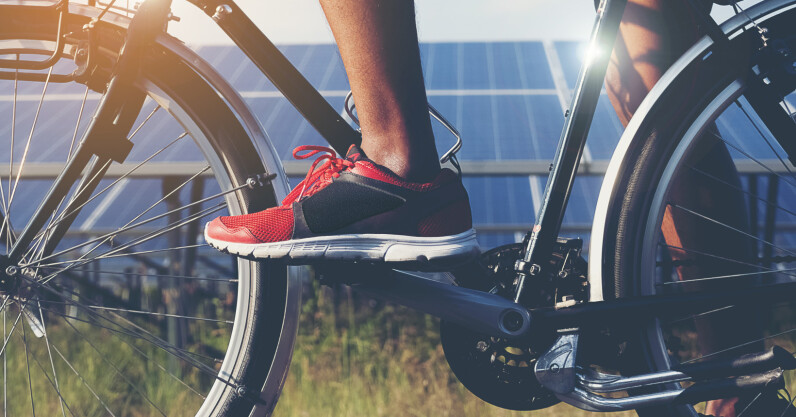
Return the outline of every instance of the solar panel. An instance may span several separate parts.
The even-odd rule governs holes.
[[[489,161],[497,163],[523,161],[551,161],[564,121],[562,103],[568,102],[580,65],[580,42],[514,42],[423,43],[420,48],[429,101],[460,130],[465,141],[459,157],[464,161]],[[240,92],[266,130],[282,160],[292,161],[292,148],[304,144],[324,145],[325,141],[274,88],[271,84],[237,48],[228,46],[206,46],[198,49],[199,54],[213,64]],[[546,176],[515,176],[466,176],[464,182],[471,196],[475,224],[484,229],[479,238],[484,247],[514,241],[523,236],[500,227],[532,224],[543,193]],[[278,47],[336,109],[342,111],[344,95],[350,86],[335,45],[314,44],[310,45],[287,45]],[[74,126],[84,89],[52,86],[48,94],[61,94],[59,101],[46,104],[43,111],[47,116],[37,123],[37,136],[52,140],[33,140],[29,161],[52,162],[64,160],[72,132],[63,131],[63,126]],[[175,140],[183,131],[163,109],[154,114],[133,139],[135,146],[127,161],[138,162],[155,155],[154,162],[194,162],[203,160],[201,153],[189,138]],[[160,197],[163,191],[158,179],[132,180],[125,184],[125,199],[109,200],[100,213],[97,205],[90,205],[77,222],[100,228],[119,223],[130,211],[143,210],[152,196]],[[609,159],[623,129],[604,94],[597,107],[588,146],[592,160],[605,161]],[[564,225],[578,235],[587,234],[601,181],[599,177],[582,177],[577,180]],[[19,159],[24,151],[26,137],[41,90],[25,86],[25,99],[19,102],[14,158]],[[739,149],[757,154],[767,150],[747,149],[743,139],[755,129],[737,108],[721,118],[717,124],[722,136],[739,141]],[[453,139],[441,125],[433,123],[438,149],[441,154],[451,146]],[[97,102],[98,95],[91,93],[79,132],[83,132]],[[12,104],[10,100],[0,98],[0,114],[8,114]],[[156,106],[150,100],[136,125],[140,124]],[[9,149],[0,149],[0,161],[10,159]],[[0,134],[8,136],[8,124],[0,123]],[[564,78],[566,86],[555,86],[555,77]],[[142,202],[130,203],[134,196]],[[162,213],[160,208],[151,213]]]

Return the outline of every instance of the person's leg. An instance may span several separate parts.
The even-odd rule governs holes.
[[[413,2],[409,0],[320,0],[337,43],[350,83],[362,131],[362,149],[368,157],[410,181],[427,181],[434,178],[440,168],[429,116],[420,60]]]
[[[616,112],[622,123],[626,125],[646,95],[666,70],[699,36],[694,16],[686,0],[629,0],[606,77],[606,90]],[[735,257],[748,255],[743,237],[684,213],[667,210],[662,227],[665,240],[671,246],[693,248],[710,248],[703,251]],[[708,178],[685,174],[675,183],[672,199],[683,205],[692,206],[699,202],[699,207],[707,211],[724,213],[724,223],[742,225],[745,221],[744,199],[734,190],[718,186]],[[736,308],[695,322],[699,335],[700,354],[706,354],[739,344],[738,337],[748,337],[753,330],[742,332],[743,317]],[[702,161],[692,161],[704,171],[716,173],[729,181],[738,180],[728,153],[722,146],[718,145],[706,150]],[[703,265],[696,267],[678,267],[677,272],[681,280],[726,273],[728,266],[723,264]],[[710,401],[705,412],[709,415],[734,417],[736,399]],[[688,254],[673,250],[669,253],[674,260],[688,258]],[[716,241],[729,242],[725,247],[716,247]],[[726,210],[727,207],[739,207],[739,210]]]
[[[218,217],[205,227],[205,239],[214,248],[239,255],[257,258],[284,259],[294,263],[353,261],[384,262],[435,269],[465,260],[479,252],[471,217],[469,198],[459,175],[449,169],[440,167],[429,118],[414,18],[414,6],[411,0],[320,0],[335,36],[352,89],[363,134],[361,148],[352,145],[345,156],[338,158],[331,148],[308,146],[296,148],[294,156],[300,159],[318,156],[307,176],[282,202],[281,206],[248,215]]]

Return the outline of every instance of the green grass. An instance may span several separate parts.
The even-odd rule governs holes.
[[[457,380],[447,365],[438,334],[439,320],[407,309],[377,302],[357,295],[347,287],[332,289],[313,281],[304,303],[291,368],[274,415],[291,417],[394,416],[497,416],[568,417],[601,415],[582,411],[563,404],[534,412],[513,412],[492,406],[469,393]],[[96,393],[117,416],[155,416],[161,414],[146,401],[147,397],[170,415],[189,416],[199,407],[201,399],[163,370],[161,366],[204,393],[212,381],[194,368],[182,365],[145,341],[130,341],[74,320],[48,322],[48,333],[53,347],[67,356],[70,363],[93,389],[93,394],[56,351],[52,352],[61,392],[76,416],[108,416]],[[49,379],[52,374],[46,344],[34,338],[22,319],[7,348],[8,416],[29,416],[33,414],[29,384],[33,387],[33,402],[38,416],[61,416],[60,402]],[[694,328],[683,326],[675,333],[680,339],[680,353],[689,356],[697,352],[698,342]],[[222,347],[226,336],[212,327],[191,327],[190,332],[198,339]],[[786,330],[785,323],[793,323],[793,312],[778,308],[771,321],[783,325],[769,330],[770,334]],[[776,342],[786,348],[795,349],[790,337]],[[92,335],[90,341],[101,353],[97,352],[77,331]],[[115,368],[135,383],[135,388],[117,374]],[[26,360],[23,337],[30,341]],[[792,392],[795,382],[788,374],[787,382]],[[623,417],[636,415],[630,412],[609,415]]]
[[[584,412],[564,404],[534,412],[514,412],[495,407],[470,394],[457,380],[448,367],[438,336],[438,320],[406,309],[388,305],[371,305],[346,288],[335,291],[316,286],[305,304],[294,356],[283,394],[275,410],[275,415],[296,417],[345,416],[523,416],[543,417],[562,416],[596,416],[601,414]],[[634,413],[611,413],[617,417],[634,416]]]

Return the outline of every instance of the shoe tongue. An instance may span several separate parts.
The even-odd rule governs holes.
[[[350,160],[348,161],[355,162],[361,160],[368,160],[363,151],[356,145],[352,144],[349,148],[346,154],[345,159]]]

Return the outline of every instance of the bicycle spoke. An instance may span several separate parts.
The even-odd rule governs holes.
[[[86,201],[68,212],[63,212],[57,217],[56,221],[52,222],[42,231],[37,234],[37,237],[45,236],[56,226],[67,218],[71,216],[119,183],[127,178],[133,173],[152,159],[181,139],[187,136],[187,132],[184,132],[176,138],[147,158],[130,169],[103,189],[93,195]],[[79,194],[81,190],[76,190],[75,195]],[[95,180],[97,178],[92,178],[90,182]],[[107,165],[110,165],[111,161],[108,161]]]
[[[222,203],[216,206],[198,212],[195,216],[190,216],[184,220],[173,223],[164,228],[147,234],[139,238],[103,253],[94,258],[88,259],[81,259],[74,261],[67,261],[63,263],[74,262],[60,270],[50,274],[40,281],[44,284],[58,274],[95,261],[98,257],[103,256],[108,257],[140,244],[144,243],[171,231],[177,229],[206,216],[214,213],[224,208],[226,204]],[[45,266],[51,266],[58,263],[52,263]]]
[[[11,125],[10,146],[9,180],[8,183],[8,195],[10,198],[11,190],[11,180],[13,176],[13,167],[14,145],[15,141],[16,119],[18,92],[18,68],[15,68],[15,74],[13,92],[12,117]],[[10,228],[11,225],[10,220],[7,224],[7,219],[4,218],[0,229]],[[3,197],[3,208],[5,213],[8,213],[9,204],[7,200]],[[19,54],[16,54],[16,60],[19,61]],[[0,181],[0,190],[2,187],[2,181]],[[9,241],[6,247],[10,247]]]
[[[99,270],[92,270],[93,273],[96,273],[110,275],[117,275],[137,277],[169,278],[173,279],[205,281],[211,281],[229,283],[237,283],[239,279],[225,278],[199,277],[182,275],[156,274],[146,274],[122,272],[117,271]],[[54,270],[60,269],[60,268],[48,266],[37,266],[36,268],[47,270],[47,269]]]
[[[74,367],[71,362],[66,359],[66,358],[57,347],[58,346],[53,345],[53,349],[82,382],[83,384],[91,393],[103,406],[105,409],[111,416],[116,417],[114,413],[110,409],[108,406],[100,397],[96,392],[88,383],[83,377]]]
[[[0,356],[5,356],[5,352],[9,342],[11,334],[13,334],[13,333],[23,314],[21,310],[26,304],[26,303],[20,308],[20,312],[17,316],[9,332],[8,331],[8,335],[4,340],[4,342],[2,347],[0,347]]]
[[[700,170],[692,166],[687,165],[687,167],[695,172],[704,176],[710,178],[736,190],[743,194],[755,199],[763,203],[769,207],[780,210],[795,217],[796,217],[796,212],[789,210],[786,208],[768,200],[762,197],[760,197],[754,194],[728,182],[710,174]]]
[[[147,335],[137,333],[130,330],[126,330],[118,323],[112,320],[107,317],[97,313],[88,315],[97,320],[100,318],[119,328],[114,328],[102,324],[97,321],[92,321],[75,316],[65,314],[43,307],[45,311],[63,318],[80,322],[108,331],[116,335],[124,336],[147,342],[191,366],[211,376],[216,372],[200,362],[195,361],[199,359],[217,363],[221,360],[193,352],[170,345],[166,342],[161,343],[154,341]],[[79,308],[86,312],[89,308],[80,306]],[[125,343],[129,343],[120,338],[118,339]],[[111,312],[119,318],[123,317]],[[190,358],[195,357],[195,359]]]
[[[113,368],[117,375],[121,376],[129,386],[139,393],[144,399],[164,417],[167,417],[165,413],[146,395],[144,391],[134,383],[111,361],[81,332],[68,321],[63,321],[68,325],[95,351],[99,355],[102,360]]]
[[[796,189],[796,183],[790,181],[792,178],[780,174],[775,171],[739,147],[729,142],[714,132],[709,132],[716,138],[732,148],[754,162],[761,167],[773,175],[781,179],[785,182],[789,184]]]
[[[664,282],[656,285],[663,286],[694,283],[698,282],[743,277],[755,277],[768,274],[772,274],[790,272],[796,272],[796,268],[790,268],[781,270],[773,269],[763,272],[756,271],[758,272],[731,274],[698,278]]]
[[[65,413],[64,406],[70,411],[70,415],[75,416],[75,414],[71,408],[63,397],[60,390],[57,385],[57,379],[55,383],[47,373],[44,367],[36,356],[31,353],[30,357],[39,368],[42,373],[53,388],[58,396],[61,404],[62,416],[65,417]],[[27,341],[24,331],[23,332],[23,336],[20,336],[22,340],[23,344],[27,345],[26,341]]]
[[[796,253],[781,247],[771,242],[770,242],[732,226],[714,219],[690,209],[671,202],[667,202],[668,206],[676,208],[690,214],[718,225],[722,227],[758,241],[771,247],[791,255],[796,255]]]
[[[794,402],[796,399],[796,397],[794,397],[789,400],[788,404],[779,417],[784,417],[789,409],[793,406]]]
[[[761,265],[750,263],[717,255],[711,254],[693,249],[688,249],[676,246],[660,243],[658,244],[662,246],[671,249],[680,250],[686,252],[713,258],[730,262],[741,265],[749,266],[754,268],[758,268],[763,270],[783,273],[783,271],[771,268],[765,267]],[[784,273],[787,275],[796,278],[796,274],[792,274]],[[683,282],[693,281],[689,279],[689,280]]]
[[[128,319],[112,311],[108,312],[118,319],[123,321],[132,327],[136,332],[132,332],[113,320],[104,315],[100,314],[78,301],[73,300],[69,297],[74,296],[81,300],[86,298],[72,291],[66,291],[70,296],[66,296],[59,291],[47,285],[43,285],[38,281],[33,280],[23,276],[23,279],[27,280],[38,288],[41,288],[58,297],[67,303],[80,309],[91,317],[107,322],[116,328],[107,327],[97,322],[88,322],[77,317],[64,315],[54,311],[48,310],[63,317],[85,322],[108,330],[115,333],[124,334],[136,338],[144,340],[156,346],[202,371],[203,370],[220,381],[230,384],[229,382],[217,377],[217,372],[213,369],[204,364],[195,361],[185,356],[179,353],[189,354],[200,358],[216,362],[218,359],[209,357],[185,350],[172,345],[132,322]]]
[[[23,344],[25,353],[26,365],[28,379],[30,396],[32,411],[32,415],[35,417],[36,413],[35,412],[35,407],[33,395],[32,381],[31,376],[29,361],[29,355],[27,343],[25,326],[23,324],[22,328],[22,332]]]
[[[126,227],[138,220],[161,203],[173,195],[178,192],[185,186],[191,182],[210,169],[210,166],[208,165],[198,172],[189,178],[184,182],[176,187],[172,190],[135,217],[122,226],[122,228]],[[186,208],[188,206],[183,206]]]
[[[7,355],[2,355],[3,361],[3,407],[4,417],[7,417],[7,359]],[[7,337],[7,316],[5,308],[2,309],[3,321],[3,334],[4,344]],[[5,301],[3,305],[5,307]]]
[[[166,317],[179,318],[189,320],[213,322],[229,324],[233,324],[235,322],[228,320],[212,319],[199,317],[153,312],[119,308],[107,307],[96,305],[85,305],[86,308],[97,310],[121,312],[136,314],[148,315],[160,317]],[[64,303],[45,301],[48,304],[66,304]]]
[[[40,265],[49,265],[47,264],[42,264],[42,262],[52,259],[72,251],[76,250],[107,238],[136,228],[168,216],[190,207],[215,199],[244,188],[248,187],[248,185],[242,185],[227,191],[225,191],[185,205],[167,212],[116,230],[63,250],[29,263],[22,264],[22,267]]]
[[[682,364],[686,364],[690,363],[735,350],[744,347],[767,340],[773,338],[796,332],[796,327],[788,330],[771,335],[767,336],[740,344],[708,354],[700,356],[696,358],[682,362]]]
[[[6,221],[11,225],[10,213],[19,181],[22,175],[27,158],[34,133],[43,104],[47,89],[49,84],[53,69],[53,67],[50,67],[43,87],[41,97],[38,104],[37,109],[34,115],[32,125],[26,143],[14,183],[13,187],[9,195],[6,213]]]
[[[197,391],[173,373],[169,371],[160,363],[144,352],[133,344],[122,338],[118,339],[134,350],[149,363],[154,364],[165,373],[189,390],[204,400],[206,397]],[[62,319],[66,319],[66,317],[54,312],[51,313],[58,315],[62,317]],[[52,347],[55,349],[55,346]]]
[[[41,310],[41,305],[39,300],[37,302],[39,309],[39,316],[44,334],[44,338],[47,349],[48,356],[53,373],[54,385],[55,388],[61,398],[61,406],[62,416],[65,417],[64,404],[63,396],[61,397],[59,384],[57,374],[54,363],[51,350],[49,338],[47,333],[45,320],[43,314]]]
[[[754,398],[736,417],[742,417],[751,406],[761,397],[762,393],[763,392],[759,392]]]
[[[785,169],[790,175],[791,177],[795,176],[793,172],[787,164],[775,149],[775,148],[768,138],[749,114],[740,102],[736,99],[735,103],[741,110],[747,118],[751,124],[780,162]]]

